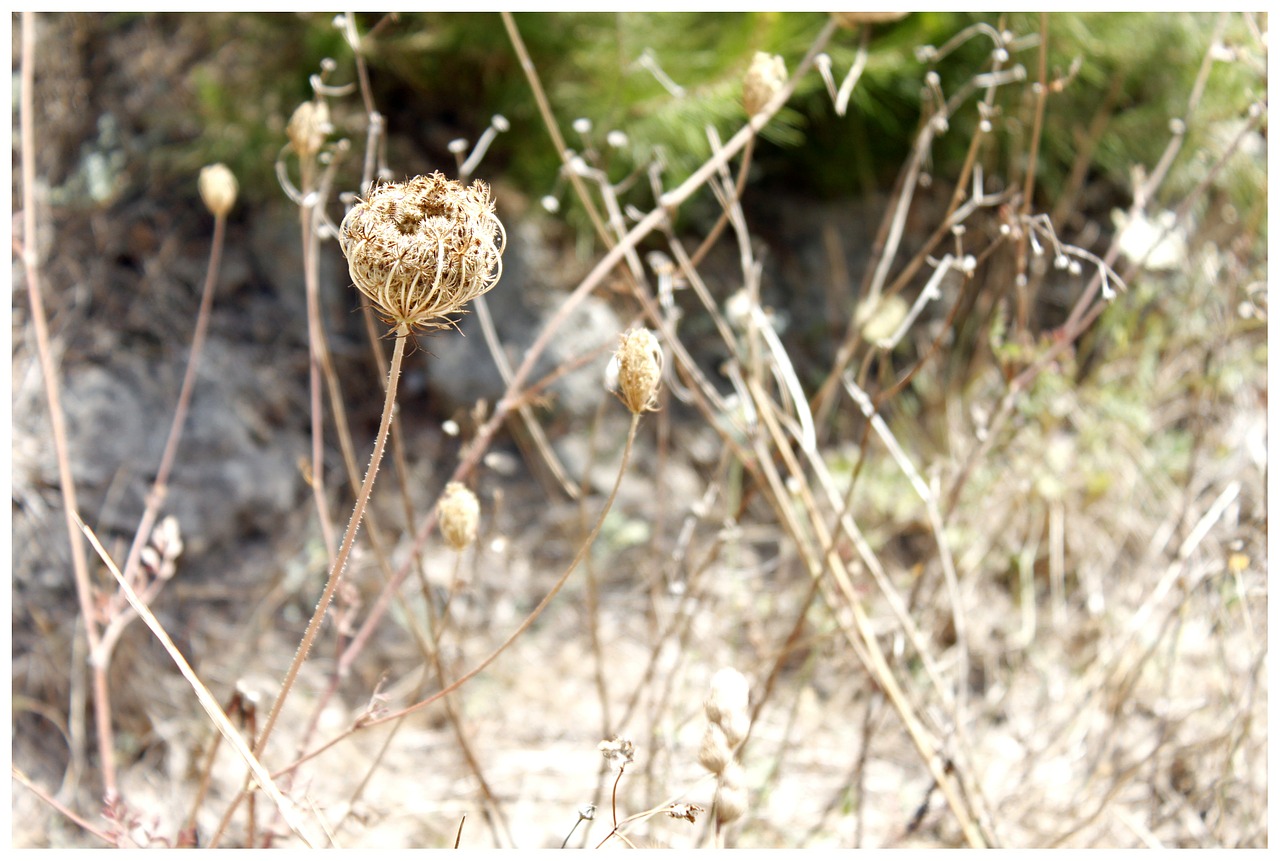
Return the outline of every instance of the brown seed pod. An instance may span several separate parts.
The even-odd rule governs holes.
[[[389,324],[416,329],[442,328],[451,324],[448,315],[460,312],[467,303],[492,288],[501,277],[505,230],[496,215],[487,184],[477,180],[469,188],[436,172],[404,182],[377,186],[345,216],[338,238],[355,285]]]

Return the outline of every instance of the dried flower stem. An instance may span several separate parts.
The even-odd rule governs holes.
[[[254,755],[260,759],[281,712],[284,703],[313,644],[324,616],[339,583],[367,505],[384,451],[394,411],[396,393],[409,329],[405,323],[396,329],[396,342],[392,357],[381,420],[369,466],[341,546],[335,558],[323,593],[312,616],[259,736],[254,746]],[[210,842],[210,848],[218,844],[241,798],[246,794],[242,791],[229,807]]]
[[[95,618],[93,595],[84,543],[77,525],[78,503],[68,453],[65,422],[58,379],[54,369],[39,270],[35,194],[36,173],[33,94],[35,54],[35,12],[24,12],[22,21],[20,115],[22,192],[23,196],[23,229],[20,252],[23,262],[27,289],[32,309],[32,319],[50,416],[50,426],[58,469],[66,526],[71,547],[73,572],[90,655],[99,653],[101,639]],[[110,804],[118,796],[108,687],[105,673],[94,672],[94,709],[105,801]]]

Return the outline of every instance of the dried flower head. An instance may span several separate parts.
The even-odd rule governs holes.
[[[234,205],[238,191],[238,184],[233,172],[223,164],[218,163],[201,168],[198,183],[200,194],[205,205],[214,216],[225,216]]]
[[[474,542],[478,531],[480,507],[476,495],[462,483],[450,482],[437,503],[438,518],[441,534],[454,550],[461,551]]]
[[[672,803],[665,811],[668,816],[675,819],[682,819],[692,823],[696,823],[697,817],[703,810],[703,808],[695,804],[684,802]]]
[[[757,51],[743,80],[743,104],[748,116],[754,116],[761,111],[771,98],[783,87],[787,76],[785,62],[781,56]]]
[[[619,762],[619,767],[624,767],[634,760],[635,748],[633,743],[630,739],[616,737],[603,741],[598,745],[598,749],[609,762]]]
[[[332,129],[329,119],[329,113],[326,102],[315,100],[302,103],[294,112],[288,123],[286,131],[293,148],[300,158],[308,158],[315,155],[323,146],[328,134]]]
[[[648,329],[632,329],[620,336],[620,345],[614,357],[617,374],[616,392],[625,405],[635,414],[655,410],[657,406],[657,392],[661,377],[663,354],[657,339]]]
[[[338,237],[356,287],[368,298],[388,323],[413,328],[439,328],[451,324],[447,317],[493,287],[501,276],[505,231],[494,210],[488,186],[477,179],[469,188],[436,172],[404,182],[377,186],[345,216]]]

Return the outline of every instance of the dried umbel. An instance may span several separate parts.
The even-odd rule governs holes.
[[[781,56],[761,52],[757,52],[743,80],[743,106],[748,116],[755,116],[784,85],[787,77],[785,63]]]
[[[198,183],[200,194],[205,205],[214,216],[225,216],[234,205],[238,191],[238,183],[232,172],[224,164],[218,163],[201,168]]]
[[[377,186],[345,216],[338,237],[354,283],[388,323],[412,329],[450,326],[448,315],[458,312],[470,301],[492,288],[501,276],[505,231],[495,212],[487,184],[477,180],[469,188],[436,172],[404,182]]]
[[[657,338],[648,329],[633,329],[621,335],[619,347],[614,358],[616,365],[616,393],[632,413],[636,414],[657,409],[657,392],[661,377],[663,354]]]
[[[461,551],[474,542],[477,535],[480,509],[478,500],[475,494],[461,483],[449,482],[437,505],[438,520],[442,536],[454,550]]]

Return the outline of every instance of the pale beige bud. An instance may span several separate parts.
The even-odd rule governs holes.
[[[833,12],[829,13],[839,26],[849,29],[855,29],[862,24],[886,23],[902,19],[909,13],[905,11],[891,12],[856,12]]]
[[[784,85],[787,77],[785,62],[781,56],[757,51],[743,80],[743,104],[748,117],[755,116]]]
[[[854,320],[860,325],[863,338],[873,344],[889,339],[895,333],[906,318],[910,309],[905,300],[898,295],[881,296],[875,304],[865,303],[860,304]]]
[[[216,216],[225,216],[234,205],[238,191],[238,183],[233,173],[224,164],[218,163],[202,168],[199,175],[198,186],[204,205]]]
[[[617,367],[617,395],[634,415],[657,408],[657,392],[661,377],[663,354],[657,339],[652,332],[642,328],[629,331],[620,336],[620,345],[614,357]]]
[[[452,548],[458,551],[463,550],[475,540],[478,530],[480,507],[476,495],[459,482],[449,482],[437,505],[438,518],[441,534]]]
[[[731,762],[722,775],[715,796],[715,808],[718,823],[723,826],[739,819],[745,814],[748,806],[748,795],[745,783],[745,775],[740,766]]]
[[[732,760],[732,752],[723,730],[718,723],[709,722],[703,737],[698,757],[699,763],[713,774],[720,775]]]
[[[316,100],[303,103],[295,110],[288,123],[286,131],[295,152],[302,158],[313,156],[322,148],[331,129],[328,107],[325,102]]]

